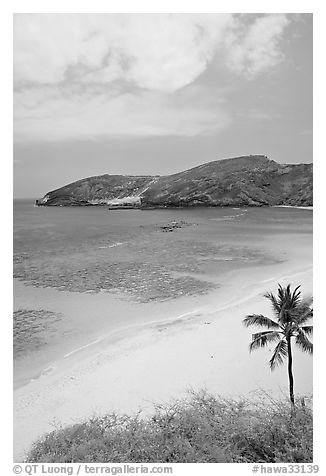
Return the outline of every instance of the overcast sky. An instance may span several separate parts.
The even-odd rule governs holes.
[[[83,177],[100,174],[170,174],[208,161],[248,154],[263,154],[282,163],[312,162],[312,14],[240,14],[16,14],[14,20],[14,197],[40,197],[50,190]]]

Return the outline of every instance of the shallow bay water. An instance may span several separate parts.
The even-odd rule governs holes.
[[[141,210],[109,210],[104,207],[34,207],[32,201],[16,200],[14,204],[14,276],[16,282],[14,299],[15,367],[16,386],[24,384],[48,367],[50,362],[106,331],[190,312],[217,290],[223,291],[227,276],[250,268],[271,267],[297,258],[311,264],[312,240],[312,212],[307,210],[271,208],[216,208]]]

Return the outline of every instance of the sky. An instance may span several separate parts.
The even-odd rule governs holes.
[[[174,173],[209,161],[251,154],[263,154],[280,163],[312,163],[312,14],[46,14],[14,14],[14,198],[39,198],[49,191],[84,177],[101,174],[162,175]]]

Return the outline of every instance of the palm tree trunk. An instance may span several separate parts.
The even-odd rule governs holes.
[[[295,402],[294,399],[294,382],[292,370],[292,356],[291,341],[291,337],[288,337],[287,339],[288,351],[288,371],[289,383],[289,387],[290,399],[293,406]]]

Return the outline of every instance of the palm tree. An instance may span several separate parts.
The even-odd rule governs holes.
[[[246,327],[253,325],[261,327],[265,327],[270,330],[253,334],[249,348],[250,352],[254,350],[265,346],[273,342],[277,343],[269,363],[271,371],[278,365],[283,364],[284,359],[288,358],[288,367],[289,389],[291,403],[294,405],[294,382],[292,368],[292,350],[291,343],[292,337],[301,350],[309,354],[313,354],[313,345],[309,338],[313,331],[313,325],[306,325],[306,322],[313,317],[313,311],[311,307],[312,299],[302,300],[298,285],[292,293],[290,285],[282,287],[279,283],[277,297],[269,292],[263,295],[271,301],[276,320],[274,320],[259,314],[255,314],[247,315],[243,321]]]

